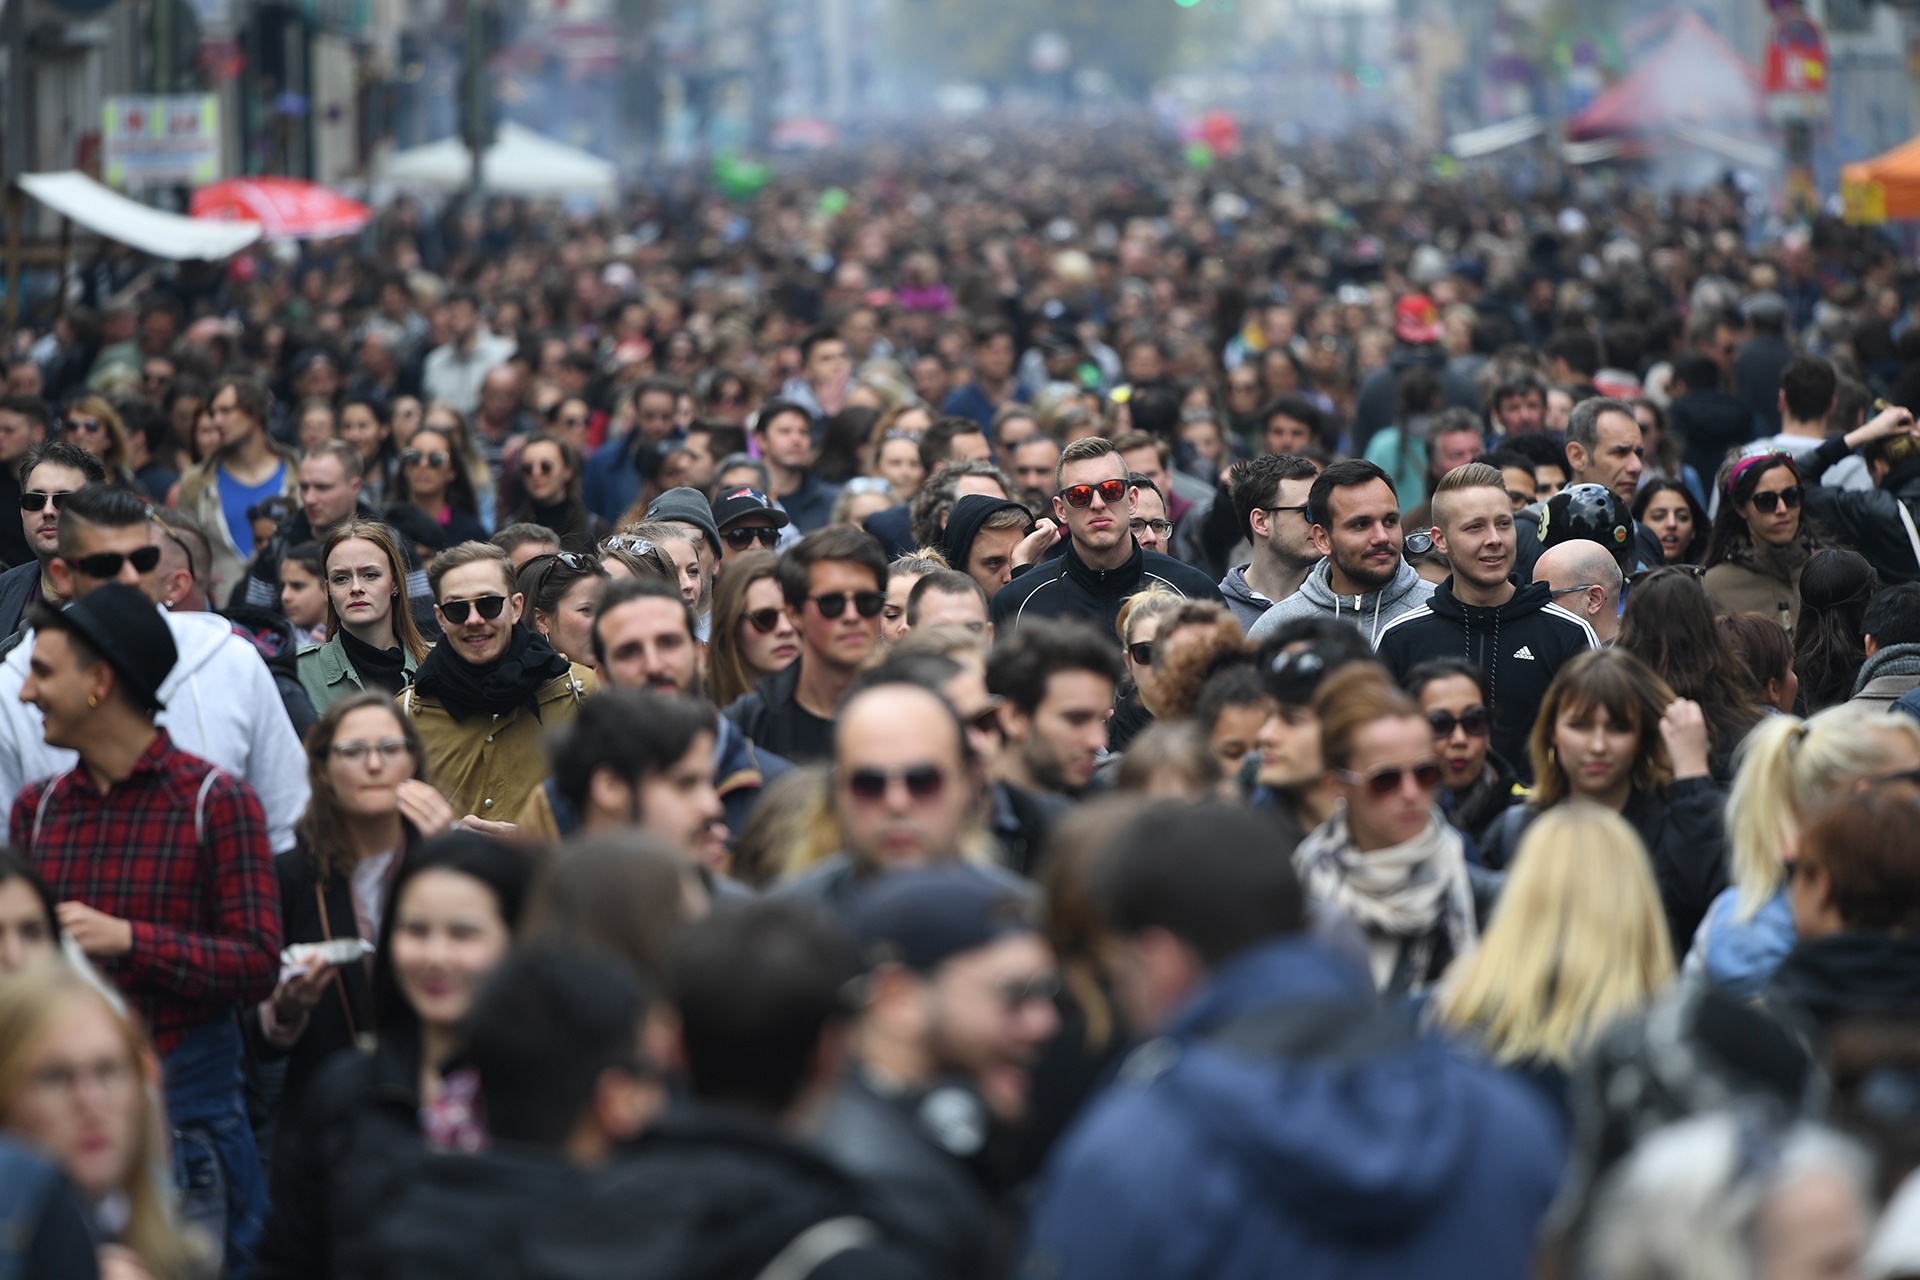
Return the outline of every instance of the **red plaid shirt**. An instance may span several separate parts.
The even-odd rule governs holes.
[[[123,956],[96,961],[144,1018],[161,1055],[169,1054],[187,1034],[241,1003],[252,1003],[271,995],[277,976],[283,929],[264,812],[247,783],[175,748],[164,730],[136,762],[130,776],[102,795],[83,766],[23,788],[11,810],[10,841],[26,851],[59,900],[74,900],[132,924],[132,950]],[[195,835],[198,806],[205,840]]]

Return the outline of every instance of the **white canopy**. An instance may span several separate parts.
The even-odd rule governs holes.
[[[588,152],[560,143],[509,121],[498,128],[495,142],[483,153],[482,188],[487,192],[527,196],[580,194],[611,202],[617,193],[617,166]],[[471,153],[462,140],[451,138],[392,154],[379,172],[381,181],[403,187],[460,189],[471,181]]]
[[[1496,153],[1539,136],[1545,132],[1545,123],[1537,116],[1528,114],[1477,129],[1455,134],[1448,139],[1448,149],[1458,159],[1470,159]]]
[[[262,227],[256,222],[211,222],[162,211],[125,197],[77,170],[20,175],[16,180],[20,188],[36,200],[95,233],[154,256],[174,260],[224,260],[262,238]]]

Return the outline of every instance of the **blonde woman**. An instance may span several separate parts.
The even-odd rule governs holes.
[[[100,460],[113,483],[132,488],[136,487],[133,477],[129,435],[121,417],[108,400],[100,396],[84,396],[68,404],[63,416],[63,431],[69,441]]]
[[[1920,721],[1880,709],[1842,703],[1804,720],[1790,715],[1768,716],[1745,739],[1726,810],[1731,885],[1713,900],[1693,939],[1682,969],[1688,981],[1709,981],[1745,999],[1758,995],[1797,940],[1787,889],[1786,863],[1796,850],[1801,823],[1826,800],[1879,785],[1904,786],[1910,796],[1918,789],[1910,775],[1920,770]]]
[[[1162,623],[1189,602],[1183,597],[1158,588],[1136,593],[1123,603],[1116,619],[1116,630],[1123,642],[1123,657],[1126,676],[1117,695],[1115,712],[1109,722],[1109,748],[1115,753],[1124,752],[1134,737],[1153,725],[1157,710],[1157,686],[1155,662],[1156,642]]]
[[[1626,819],[1598,805],[1577,801],[1547,810],[1527,829],[1492,921],[1476,949],[1449,968],[1435,1002],[1435,1018],[1442,1028],[1472,1040],[1487,1058],[1540,1083],[1564,1114],[1568,1071],[1585,1049],[1615,1018],[1642,1010],[1672,977],[1674,965],[1663,909],[1642,841]]]
[[[100,1251],[101,1276],[127,1280],[191,1280],[214,1275],[219,1269],[210,1244],[196,1228],[182,1228],[174,1219],[171,1189],[154,1176],[166,1160],[165,1125],[154,1090],[147,1086],[148,1046],[139,1026],[69,965],[49,961],[11,975],[0,987],[0,1128],[45,1150],[63,1167],[93,1213],[95,1232],[105,1242]]]

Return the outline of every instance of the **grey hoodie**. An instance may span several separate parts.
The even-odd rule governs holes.
[[[1323,558],[1309,573],[1298,592],[1270,607],[1248,633],[1249,639],[1260,643],[1291,619],[1312,616],[1327,616],[1355,624],[1371,643],[1377,643],[1379,634],[1396,618],[1425,604],[1432,594],[1435,585],[1421,578],[1412,566],[1401,560],[1394,578],[1383,590],[1352,596],[1335,596],[1330,586],[1330,563]]]
[[[1272,607],[1273,602],[1252,588],[1245,577],[1251,563],[1230,569],[1218,585],[1221,595],[1244,631],[1251,629],[1263,614]]]

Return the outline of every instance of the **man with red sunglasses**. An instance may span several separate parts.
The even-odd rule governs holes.
[[[1052,522],[1041,521],[1039,530],[1015,548],[1016,575],[993,599],[993,621],[999,637],[1009,637],[1025,620],[1039,618],[1079,618],[1090,622],[1118,646],[1116,619],[1122,603],[1133,593],[1154,587],[1191,599],[1221,601],[1218,587],[1208,575],[1167,555],[1140,548],[1129,529],[1136,501],[1125,462],[1106,438],[1088,437],[1066,446],[1057,468]],[[1065,534],[1065,544],[1053,559],[1042,558]]]

